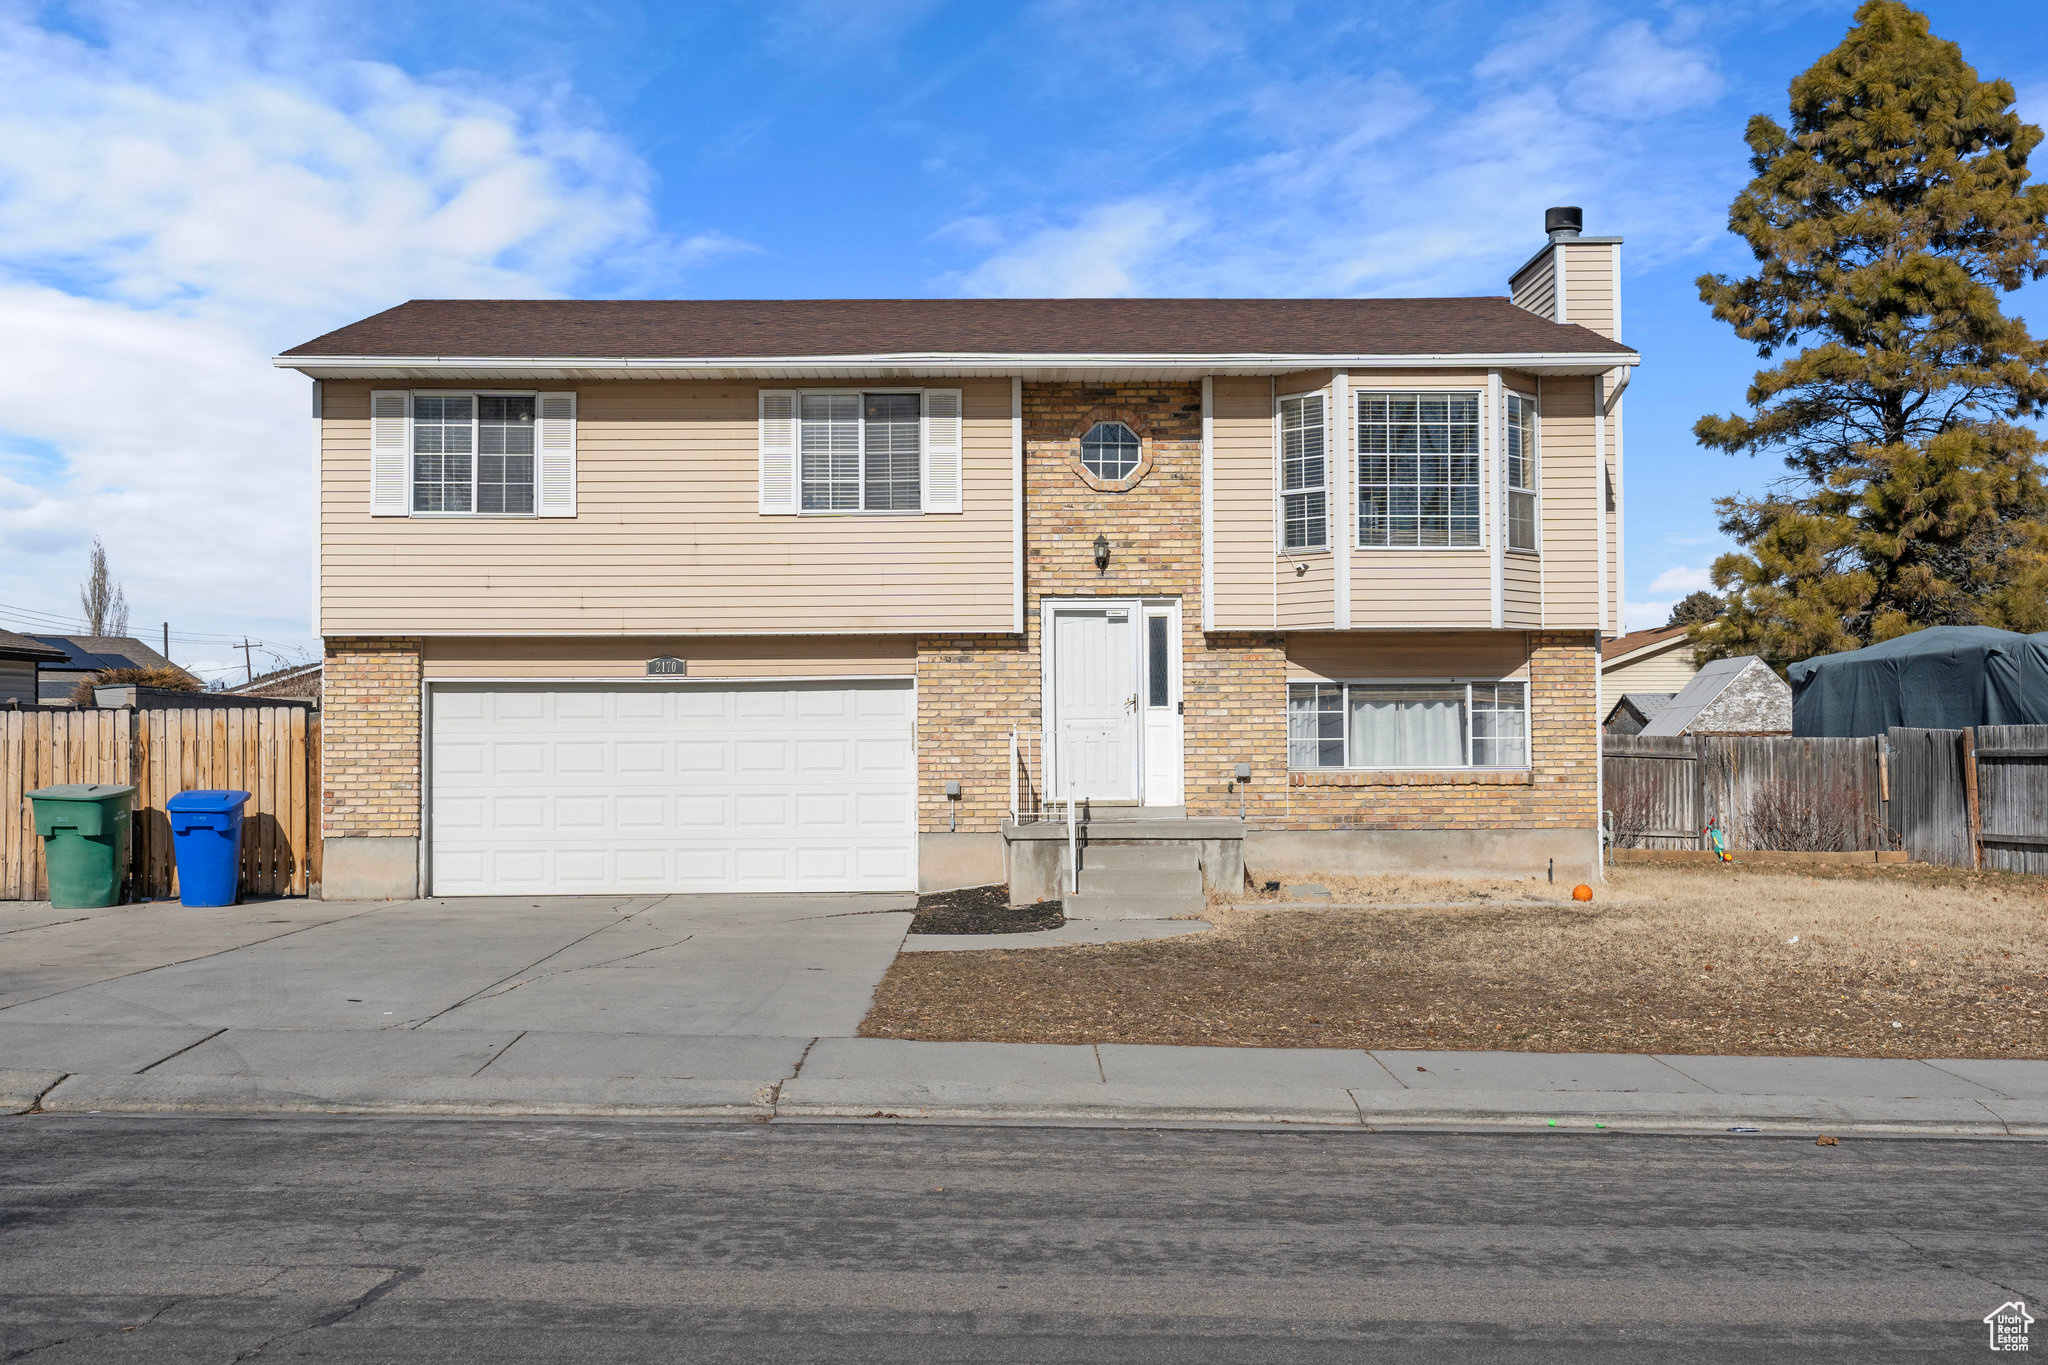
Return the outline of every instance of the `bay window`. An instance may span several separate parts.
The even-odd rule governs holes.
[[[1364,392],[1358,393],[1356,411],[1358,463],[1357,544],[1361,547],[1472,547],[1480,544],[1480,395],[1476,392]]]
[[[1323,394],[1313,394],[1282,399],[1280,403],[1282,498],[1282,543],[1285,550],[1320,550],[1328,547],[1327,469]]]
[[[1299,771],[1323,769],[1516,768],[1528,766],[1527,686],[1519,681],[1393,683],[1301,683],[1288,686],[1289,769]]]
[[[1512,391],[1506,395],[1505,428],[1505,478],[1507,505],[1507,549],[1517,551],[1534,552],[1538,550],[1536,405],[1533,400]]]

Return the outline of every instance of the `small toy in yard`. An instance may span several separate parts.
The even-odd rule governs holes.
[[[1725,829],[1722,825],[1720,817],[1716,814],[1703,831],[1710,848],[1715,854],[1718,860],[1724,862],[1733,862],[1727,848],[1727,837]]]
[[[1582,883],[1573,887],[1572,897],[1575,901],[1584,902],[1590,902],[1593,898],[1593,892],[1590,886]]]

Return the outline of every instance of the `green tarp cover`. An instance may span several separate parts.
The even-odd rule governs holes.
[[[1958,729],[1983,725],[2048,724],[2048,633],[2030,635],[1979,626],[1932,627],[1859,650],[1817,657],[1792,664],[1786,672],[1793,691],[1794,735],[1817,737],[1863,737],[1883,734],[1893,726]]]

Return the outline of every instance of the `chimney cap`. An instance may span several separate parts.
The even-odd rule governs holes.
[[[1583,210],[1576,206],[1557,206],[1546,209],[1544,220],[1544,231],[1551,240],[1579,237],[1583,227]]]

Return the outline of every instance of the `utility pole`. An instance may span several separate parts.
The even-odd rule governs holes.
[[[162,633],[163,645],[162,652],[165,659],[169,662],[169,640],[168,621],[162,622]]]
[[[247,682],[253,682],[253,666],[250,653],[251,644],[246,637],[240,646],[245,652],[245,672]]]

